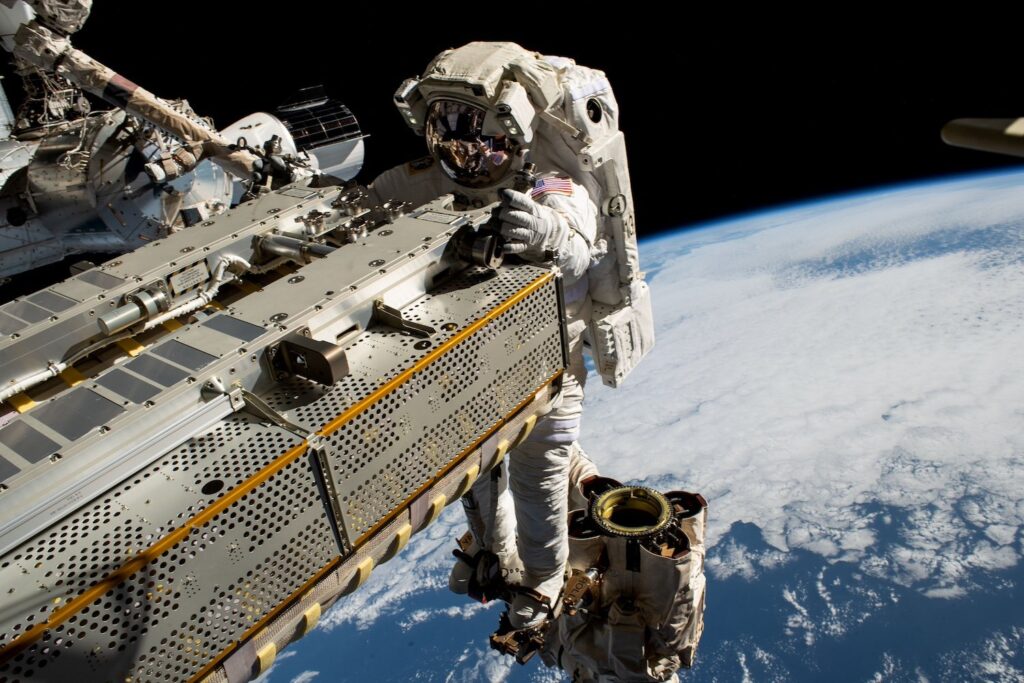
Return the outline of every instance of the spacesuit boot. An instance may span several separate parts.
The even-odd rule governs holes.
[[[516,593],[509,606],[509,620],[513,628],[520,629],[534,628],[539,625],[552,614],[553,603],[561,591],[565,581],[564,570],[562,574],[552,577],[546,581],[538,581],[528,575],[527,582],[536,583],[536,587],[526,591],[520,591]]]

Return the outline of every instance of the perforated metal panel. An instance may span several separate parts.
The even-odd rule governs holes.
[[[77,599],[81,607],[0,669],[0,680],[71,680],[88,670],[104,680],[186,680],[278,605],[338,554],[306,455],[302,455],[247,494],[224,506],[226,494],[303,442],[296,435],[237,414],[179,448],[0,563],[0,583],[8,592],[0,618],[0,645],[59,614]],[[219,500],[225,510],[190,528],[185,526]],[[169,536],[178,542],[133,564],[153,544]],[[127,566],[136,569],[125,578],[111,575]],[[95,599],[83,601],[78,597],[93,590]]]
[[[233,414],[202,435],[193,437],[0,561],[0,587],[8,591],[0,603],[0,648],[18,640],[17,655],[1,649],[0,682],[31,680],[177,681],[194,679],[254,633],[345,557],[365,552],[376,540],[369,532],[406,509],[428,486],[437,485],[454,461],[476,445],[564,368],[564,329],[558,305],[558,283],[541,268],[523,265],[493,273],[470,271],[403,309],[403,316],[439,329],[428,341],[374,324],[346,350],[352,373],[329,389],[293,378],[260,395],[308,433],[309,441],[325,454],[329,488],[321,491],[315,454],[302,437],[244,413]],[[340,540],[332,530],[333,503],[340,504]],[[443,480],[443,490],[454,495],[456,481]]]
[[[200,539],[217,539],[205,548],[182,544],[160,557],[172,573],[180,559],[187,559],[184,575],[178,579],[182,588],[195,592],[190,602],[199,607],[173,618],[172,642],[141,653],[136,671],[138,680],[186,680],[211,662],[234,642],[253,630],[265,617],[282,604],[337,556],[337,551],[307,459],[301,456],[259,487],[195,530]]]
[[[328,437],[326,449],[345,527],[351,542],[360,538],[441,473],[450,463],[549,379],[563,365],[555,280],[551,281],[451,347],[374,402]],[[408,318],[436,326],[461,316],[460,307],[475,308],[479,299],[505,301],[522,289],[536,273],[527,269],[476,282],[473,274],[451,284],[407,309]],[[361,367],[363,375],[372,376],[382,358],[398,352],[395,347],[415,343],[417,339],[373,328],[360,339],[360,354],[349,354],[350,365]],[[332,392],[358,392],[341,382]]]

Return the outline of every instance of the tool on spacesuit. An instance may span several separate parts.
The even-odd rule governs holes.
[[[522,169],[516,171],[513,184],[513,189],[518,192],[527,193],[534,187],[537,177],[537,169],[536,164],[527,160]]]
[[[563,592],[562,609],[569,616],[575,616],[579,611],[587,609],[599,595],[601,579],[603,569],[596,567],[592,567],[583,571],[575,570],[567,583]]]

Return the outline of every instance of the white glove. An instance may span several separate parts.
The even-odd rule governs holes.
[[[499,212],[501,222],[500,233],[506,241],[503,247],[504,253],[515,254],[534,260],[557,259],[560,250],[564,248],[569,235],[569,226],[557,211],[534,201],[529,195],[509,189],[504,189],[501,193],[502,205]]]

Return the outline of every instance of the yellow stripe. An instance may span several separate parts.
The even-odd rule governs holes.
[[[221,311],[226,308],[219,302],[213,299],[205,308],[212,308]]]
[[[183,525],[137,555],[92,587],[82,593],[51,614],[47,621],[39,623],[16,638],[0,649],[0,664],[4,664],[41,637],[45,631],[55,628],[85,608],[105,593],[145,567],[150,562],[178,543],[186,539],[190,532],[204,524],[302,455],[306,451],[307,441],[302,442],[188,521]]]
[[[30,398],[26,393],[19,393],[7,399],[8,404],[12,407],[19,413],[25,413],[36,405],[35,401]]]
[[[116,344],[128,355],[132,357],[138,356],[145,348],[143,345],[131,338],[117,340]]]
[[[402,373],[325,425],[317,434],[328,436],[373,404],[408,380],[416,373],[427,367],[445,353],[474,334],[485,325],[539,289],[554,276],[550,273],[545,273],[524,288],[428,354],[409,369]]]
[[[86,377],[83,375],[73,367],[69,367],[60,373],[60,377],[68,387],[73,387],[86,381]]]
[[[320,618],[322,609],[319,602],[315,602],[311,607],[304,611],[302,623],[300,627],[302,637],[306,635],[316,626]]]
[[[161,324],[166,331],[173,332],[183,327],[183,324],[178,321],[174,319],[169,319]]]
[[[356,565],[356,569],[353,580],[354,582],[354,588],[357,588],[364,584],[371,574],[375,566],[375,562],[372,556],[367,556]]]
[[[479,476],[480,472],[480,465],[472,465],[463,475],[463,477],[457,489],[453,495],[453,500],[462,497],[471,487]]]
[[[272,620],[297,598],[305,593],[316,584],[325,576],[336,568],[341,561],[341,557],[335,557],[303,585],[282,601],[264,617],[247,630],[238,640],[232,642],[194,676],[190,679],[190,683],[195,683],[201,680],[220,665],[227,656],[236,649],[236,647],[250,638]]]
[[[433,523],[440,515],[448,501],[446,495],[442,493],[434,497],[431,501],[428,512],[425,518],[424,527],[425,527]]]
[[[276,643],[271,642],[258,651],[256,656],[258,664],[258,669],[257,673],[263,673],[267,671],[276,659],[277,651]]]

